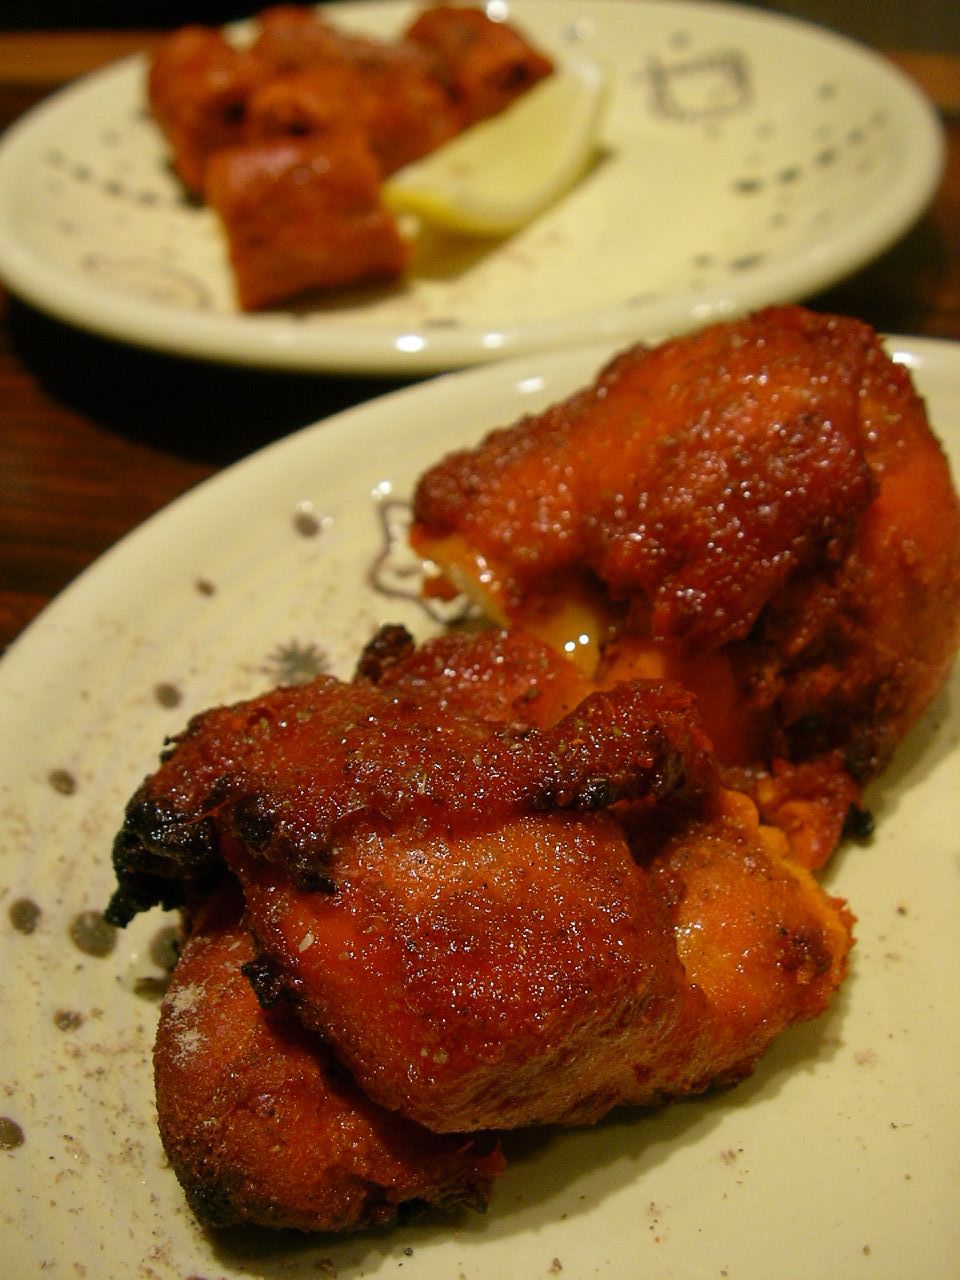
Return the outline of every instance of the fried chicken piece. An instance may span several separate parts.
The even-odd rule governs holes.
[[[593,1121],[631,1094],[634,1060],[641,1052],[655,1061],[665,1050],[689,996],[665,911],[652,886],[634,862],[622,829],[606,814],[521,816],[475,832],[413,834],[363,830],[337,853],[335,894],[310,894],[233,844],[224,848],[228,861],[241,878],[254,932],[275,977],[294,996],[301,1021],[323,1031],[365,1089],[383,1105],[440,1132]]]
[[[843,900],[828,897],[806,867],[796,862],[783,832],[762,823],[750,797],[724,788],[714,792],[700,817],[665,839],[646,859],[642,854],[649,833],[632,831],[635,852],[653,877],[670,915],[678,955],[691,988],[703,997],[706,1012],[696,1012],[694,1025],[674,1034],[675,1059],[658,1076],[636,1080],[635,1101],[650,1101],[735,1083],[749,1074],[767,1048],[787,1026],[821,1015],[846,974],[854,917]],[[652,1096],[643,1098],[644,1083]]]
[[[309,5],[280,4],[266,7],[257,16],[257,30],[250,51],[279,75],[308,68],[315,68],[373,59],[382,55],[386,46],[381,42],[344,33],[323,19],[315,8]]]
[[[384,176],[430,152],[463,129],[462,118],[454,99],[440,78],[435,57],[410,41],[389,42],[342,34],[318,18],[314,10],[295,6],[280,6],[260,14],[259,33],[251,51],[278,71],[250,100],[248,114],[248,141],[285,135],[301,136],[347,125],[362,132]]]
[[[238,301],[244,310],[257,310],[310,290],[368,280],[397,278],[404,271],[410,252],[391,213],[380,203],[380,169],[361,132],[343,129],[316,136],[283,138],[219,149],[206,163],[205,198],[219,216],[226,232]]]
[[[503,631],[455,632],[435,637],[418,647],[404,627],[385,625],[367,643],[357,665],[357,677],[376,685],[382,692],[408,697],[417,702],[429,701],[438,715],[467,715],[494,722],[548,728],[581,704],[595,689],[570,663],[533,636]]]
[[[222,147],[236,145],[246,138],[248,101],[253,93],[270,79],[270,67],[249,52],[235,48],[218,29],[193,24],[179,29],[162,41],[150,65],[147,88],[150,111],[164,133],[171,149],[172,166],[183,184],[195,196],[202,194],[207,163],[211,155]]]
[[[454,136],[462,128],[449,96],[418,58],[403,57],[398,49],[391,58],[372,68],[345,61],[320,68],[309,67],[271,80],[249,99],[247,136],[250,142],[276,138],[323,135],[346,127],[360,132],[377,163],[382,178],[430,152]]]
[[[484,1208],[504,1161],[493,1141],[435,1135],[370,1103],[332,1057],[327,1046],[304,1030],[281,1003],[263,1010],[241,968],[256,958],[249,935],[242,923],[242,900],[234,884],[212,894],[199,908],[161,1008],[154,1058],[158,1118],[163,1147],[195,1213],[207,1226],[220,1227],[240,1222],[311,1231],[344,1231],[388,1223],[422,1206]]]
[[[498,113],[553,70],[552,61],[528,42],[519,30],[507,23],[491,19],[483,9],[437,4],[424,9],[407,29],[405,40],[431,52],[437,60],[439,76],[447,85],[459,109],[463,126]]]
[[[239,878],[261,958],[257,987],[266,1001],[285,993],[305,1026],[322,1033],[369,1098],[438,1132],[594,1121],[620,1103],[649,1103],[745,1075],[778,1031],[823,1009],[844,971],[850,920],[760,827],[751,802],[724,792],[682,689],[643,682],[594,693],[552,722],[575,688],[553,656],[530,640],[490,634],[430,641],[417,653],[395,635],[367,650],[353,684],[326,679],[197,716],[132,801],[114,854],[120,885],[109,915],[120,922],[139,907],[227,866]],[[748,996],[735,998],[740,973],[750,974]],[[709,928],[699,951],[687,937]]]
[[[550,810],[589,812],[629,797],[682,806],[713,781],[715,765],[682,690],[646,683],[593,693],[546,729],[535,728],[540,688],[555,689],[558,675],[549,655],[522,674],[532,643],[512,654],[509,636],[484,637],[463,648],[440,641],[445,664],[435,688],[411,675],[405,689],[399,666],[382,690],[365,678],[348,683],[324,675],[303,686],[277,688],[255,699],[200,713],[169,746],[160,769],[146,779],[129,802],[113,858],[120,885],[110,911],[119,922],[154,904],[181,905],[185,891],[221,872],[223,841],[230,836],[260,859],[284,867],[308,889],[331,893],[336,887],[336,860],[341,844],[360,830],[425,833],[473,832]],[[470,668],[489,667],[488,681],[477,684],[481,714],[471,711],[470,675],[447,676],[458,656]],[[449,686],[460,687],[460,709],[453,711]],[[494,717],[500,690],[510,691]]]
[[[792,858],[807,868],[816,869],[824,866],[843,835],[862,840],[873,834],[873,818],[863,807],[861,789],[846,770],[838,752],[795,763],[776,758],[768,771],[755,771],[738,778],[738,770],[728,773],[729,784],[752,796],[763,821],[780,829],[790,841]]]
[[[300,1018],[330,1037],[340,1055],[379,1101],[440,1132],[549,1123],[592,1123],[618,1104],[647,1105],[743,1078],[783,1028],[823,1011],[845,971],[850,919],[784,856],[772,857],[751,809],[745,822],[734,793],[725,793],[731,812],[690,824],[644,867],[636,863],[621,827],[605,815],[517,819],[481,836],[418,841],[364,838],[337,859],[343,876],[335,895],[310,894],[236,846],[226,852],[242,883],[271,980],[294,993]]]
[[[333,68],[352,68],[372,91],[383,99],[381,110],[387,110],[389,96],[420,95],[423,116],[432,111],[435,123],[456,132],[501,110],[553,70],[553,63],[512,24],[491,19],[481,6],[432,5],[422,11],[398,40],[388,42],[340,32],[319,18],[308,6],[280,5],[263,11],[259,17],[259,31],[251,52],[282,74],[305,71],[323,74]],[[407,125],[421,132],[430,122],[407,113]]]
[[[615,358],[590,388],[440,461],[423,475],[415,492],[412,544],[500,623],[528,629],[574,655],[584,673],[602,685],[633,677],[675,679],[694,692],[708,733],[724,763],[769,769],[774,761],[839,760],[857,782],[877,774],[944,680],[960,640],[960,510],[947,465],[905,368],[891,361],[868,325],[781,306]],[[843,811],[830,820],[838,835]]]
[[[279,6],[260,15],[258,36],[248,48],[233,45],[220,30],[195,24],[175,31],[159,45],[148,75],[148,103],[171,147],[173,168],[193,196],[203,196],[208,161],[220,149],[276,139],[345,131],[361,135],[384,175],[427,153],[462,129],[461,112],[435,71],[435,58],[413,43],[390,43],[340,34],[308,7]]]
[[[312,68],[300,69],[271,79],[251,97],[248,107],[247,141],[273,140],[278,138],[327,135],[356,125],[358,114],[354,100],[360,86],[361,76],[349,63],[336,63],[319,71]]]

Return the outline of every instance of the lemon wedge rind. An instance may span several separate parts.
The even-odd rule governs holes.
[[[476,124],[423,159],[402,168],[385,182],[382,195],[388,207],[397,214],[411,215],[434,228],[480,236],[503,237],[525,226],[568,191],[588,168],[595,154],[605,94],[605,80],[599,68],[589,62],[571,62],[558,65],[553,72],[497,116]]]

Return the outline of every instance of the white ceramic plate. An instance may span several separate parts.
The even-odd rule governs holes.
[[[422,636],[440,625],[415,602],[417,568],[403,548],[404,502],[419,471],[443,454],[589,380],[601,358],[597,350],[548,354],[450,376],[358,408],[286,439],[198,488],[118,545],[48,608],[0,662],[0,905],[0,1148],[22,1132],[23,1144],[0,1152],[0,1253],[9,1276],[94,1276],[101,1280],[184,1280],[188,1277],[487,1280],[670,1278],[952,1280],[960,1273],[960,1112],[956,1076],[960,1053],[960,881],[958,876],[960,672],[901,750],[894,767],[871,797],[879,829],[871,846],[845,849],[828,872],[830,890],[848,897],[859,918],[852,974],[829,1015],[781,1037],[751,1080],[731,1092],[646,1114],[622,1114],[590,1131],[532,1134],[509,1144],[514,1159],[486,1215],[428,1222],[347,1240],[233,1237],[212,1243],[197,1229],[164,1162],[154,1124],[150,1055],[157,1005],[146,997],[161,977],[154,948],[166,921],[158,911],[138,919],[106,957],[89,956],[70,937],[77,916],[102,908],[111,890],[110,844],[129,794],[191,712],[223,699],[256,694],[279,677],[324,666],[347,675],[359,647],[381,621],[402,621]],[[960,347],[906,339],[891,346],[912,368],[960,466]],[[30,933],[30,903],[40,912]]]
[[[593,60],[609,74],[611,88],[600,162],[573,192],[521,233],[503,242],[452,242],[423,261],[403,286],[340,293],[305,307],[253,316],[237,313],[221,234],[212,212],[186,205],[165,164],[164,144],[143,109],[144,62],[125,61],[57,94],[10,130],[0,145],[0,272],[14,291],[63,319],[113,337],[183,354],[254,364],[315,370],[419,373],[484,362],[514,354],[608,339],[619,342],[677,330],[765,303],[807,297],[878,255],[909,227],[932,195],[942,169],[943,135],[928,102],[892,65],[871,52],[818,28],[735,6],[652,0],[490,0],[489,8],[506,12],[556,56]],[[345,27],[392,36],[401,29],[414,6],[392,2],[336,5],[330,18]]]

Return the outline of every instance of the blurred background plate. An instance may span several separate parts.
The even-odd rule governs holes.
[[[935,114],[920,92],[885,58],[825,29],[747,7],[662,0],[512,0],[497,7],[552,53],[594,60],[610,76],[611,94],[598,162],[577,188],[529,227],[503,242],[447,241],[422,254],[404,284],[313,297],[289,310],[247,316],[236,311],[224,245],[213,213],[187,204],[167,167],[163,141],[144,110],[144,61],[127,60],[62,90],[10,129],[0,144],[0,272],[12,290],[53,315],[111,337],[185,355],[272,367],[384,374],[430,372],[594,340],[626,341],[674,331],[765,303],[805,298],[875,258],[908,228],[928,203],[941,173],[944,141]],[[393,37],[416,8],[392,1],[330,6],[330,20],[347,28]]]

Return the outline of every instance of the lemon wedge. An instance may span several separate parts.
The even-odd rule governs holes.
[[[604,79],[598,68],[589,63],[564,63],[498,115],[474,125],[427,156],[394,173],[383,185],[383,199],[395,213],[413,215],[431,227],[482,236],[504,236],[527,224],[569,190],[587,168],[595,153],[604,97]]]

